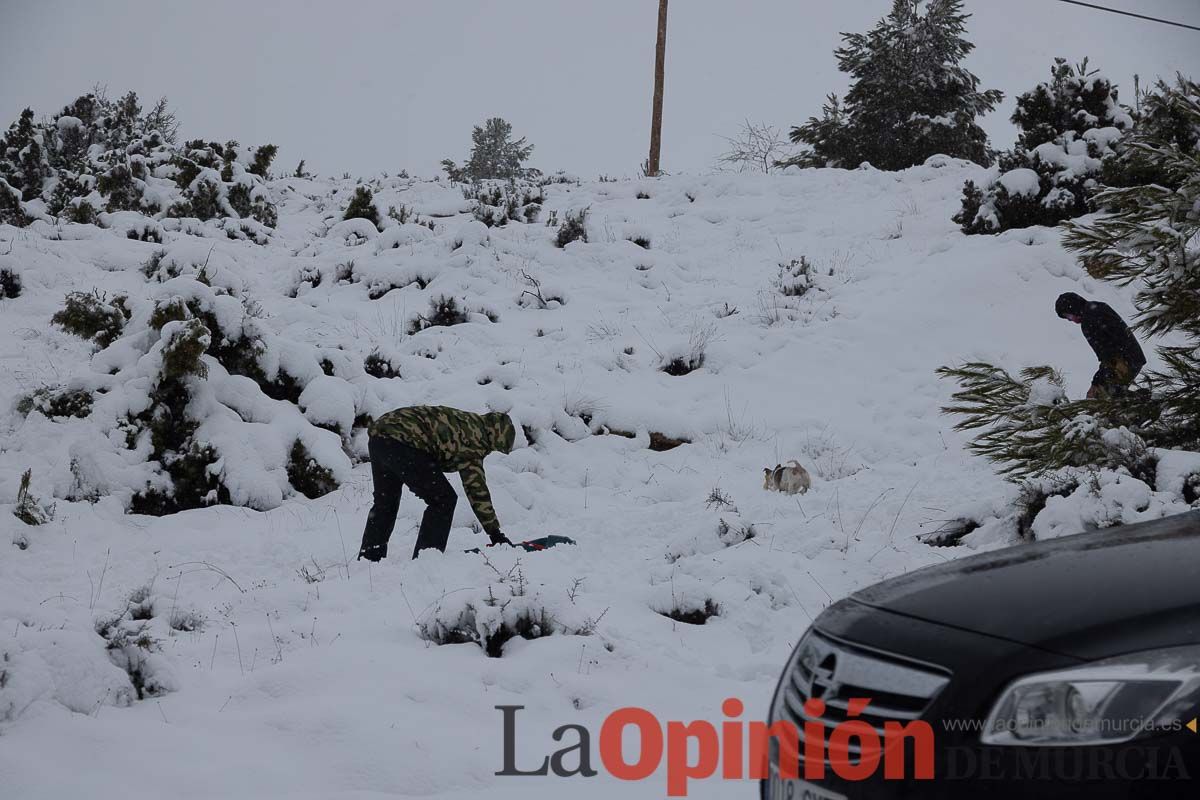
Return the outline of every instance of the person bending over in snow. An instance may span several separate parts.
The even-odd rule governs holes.
[[[443,406],[413,406],[394,410],[379,417],[369,426],[369,446],[373,483],[373,505],[368,517],[358,558],[378,561],[385,557],[397,515],[402,487],[406,485],[427,504],[418,533],[413,558],[423,549],[434,548],[445,551],[457,499],[454,489],[443,473],[458,472],[474,512],[493,544],[511,543],[502,533],[493,508],[483,466],[484,457],[493,452],[510,453],[515,439],[515,426],[506,414],[494,412],[481,415]]]
[[[1092,380],[1092,384],[1087,394],[1088,398],[1104,398],[1122,395],[1147,362],[1136,338],[1121,317],[1106,303],[1095,301],[1089,301],[1077,294],[1068,292],[1058,296],[1055,307],[1059,317],[1081,325],[1083,334],[1099,360],[1100,365]]]

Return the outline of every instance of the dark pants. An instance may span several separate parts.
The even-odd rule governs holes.
[[[1134,380],[1144,365],[1118,358],[1112,362],[1102,364],[1097,372],[1093,377],[1092,389],[1089,393],[1089,397],[1106,398],[1112,398],[1124,396],[1128,393],[1128,387]]]
[[[448,538],[457,497],[455,491],[432,456],[391,438],[371,436],[369,443],[373,482],[373,506],[368,516],[359,556],[375,562],[387,556],[388,543],[397,517],[402,487],[406,485],[427,504],[421,523],[413,555],[426,548],[434,548],[444,552]]]

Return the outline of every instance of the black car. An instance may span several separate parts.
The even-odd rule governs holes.
[[[925,798],[1055,798],[1195,798],[1200,794],[1200,589],[1200,511],[1157,521],[1017,546],[924,569],[871,586],[827,608],[795,647],[773,698],[769,723],[787,721],[798,731],[798,742],[771,737],[768,779],[760,785],[765,800],[809,800]],[[839,749],[825,745],[848,719],[866,721],[885,744],[900,726],[927,725],[929,747],[918,753],[917,736],[899,743],[890,779],[882,763],[866,778],[851,768],[864,757],[862,736],[839,735]],[[799,771],[779,772],[788,762],[796,748]],[[917,778],[922,757],[934,778]],[[806,743],[819,738],[805,761]]]

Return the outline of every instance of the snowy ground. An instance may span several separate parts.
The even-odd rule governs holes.
[[[406,495],[389,562],[351,562],[370,502],[369,467],[360,463],[342,489],[317,500],[291,499],[266,512],[218,506],[159,519],[126,515],[115,496],[96,503],[58,501],[54,522],[29,530],[0,503],[2,539],[28,538],[28,549],[0,546],[0,677],[0,795],[13,798],[120,797],[456,797],[665,796],[663,772],[646,782],[502,777],[500,704],[520,704],[518,759],[526,767],[554,749],[550,734],[559,724],[584,723],[593,733],[593,767],[602,718],[623,705],[649,708],[662,720],[720,719],[723,698],[742,698],[748,719],[762,716],[784,658],[813,615],[859,586],[968,551],[930,548],[914,538],[964,506],[1003,500],[1012,490],[971,455],[938,409],[952,389],[932,374],[939,365],[975,358],[1014,367],[1051,362],[1066,371],[1072,396],[1084,392],[1095,364],[1080,334],[1053,315],[1054,296],[1069,289],[1131,313],[1127,297],[1086,277],[1046,228],[966,238],[951,221],[964,180],[984,172],[974,165],[938,159],[901,173],[825,170],[772,177],[727,175],[548,187],[544,214],[588,207],[589,243],[553,248],[554,229],[539,223],[484,230],[457,188],[395,180],[375,198],[381,209],[405,203],[437,230],[395,226],[361,245],[325,223],[346,204],[353,186],[289,179],[274,183],[281,223],[270,246],[168,233],[165,249],[195,263],[211,250],[214,280],[250,290],[281,337],[364,356],[376,348],[393,355],[404,376],[366,391],[367,406],[431,403],[507,411],[542,435],[486,463],[499,517],[510,537],[569,534],[580,544],[519,558],[511,552],[462,553],[482,542],[462,501],[448,553],[407,560],[422,504]],[[19,395],[88,371],[89,347],[48,324],[67,291],[96,288],[147,298],[155,289],[138,270],[158,247],[95,228],[0,228],[0,253],[23,274],[25,293],[0,303],[0,400],[5,408]],[[594,634],[511,641],[497,660],[473,644],[431,646],[417,629],[519,582],[525,603]],[[33,467],[35,494],[64,494],[71,443],[89,423],[0,418],[0,502],[14,502],[20,472]],[[93,621],[122,612],[132,591],[149,585],[149,627],[162,643],[147,670],[171,692],[129,704],[128,676],[108,659]],[[407,321],[437,293],[453,292],[500,317],[405,336]],[[813,491],[794,498],[762,490],[762,468],[794,458],[814,473]],[[801,298],[785,298],[773,286],[781,264],[804,256],[819,268],[814,288]],[[301,268],[334,269],[349,258],[363,282],[296,289]],[[676,623],[655,610],[717,602],[721,612],[702,626]],[[656,366],[705,342],[704,367],[684,377],[665,375]],[[522,270],[566,302],[544,310],[522,300]],[[753,797],[750,782],[693,783],[692,797]],[[368,283],[415,274],[433,280],[368,300]],[[666,453],[647,449],[649,430],[692,441]],[[755,538],[717,537],[719,519],[754,526]],[[637,439],[590,434],[581,417],[639,434]],[[173,631],[167,621],[193,611],[204,621],[194,633]],[[705,506],[718,486],[737,509]],[[625,240],[648,237],[649,251]]]

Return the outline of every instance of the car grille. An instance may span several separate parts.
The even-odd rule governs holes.
[[[920,718],[950,678],[948,673],[937,668],[889,655],[850,646],[810,631],[801,642],[788,674],[782,682],[782,717],[791,721],[798,729],[801,761],[804,753],[804,724],[815,720],[826,728],[825,738],[828,742],[829,730],[850,718],[865,721],[876,729],[883,741],[885,722],[894,721],[902,724]],[[825,701],[826,712],[820,717],[809,716],[802,707],[811,696]],[[871,702],[864,712],[854,717],[848,717],[848,702],[855,698],[868,698]],[[857,741],[852,741],[848,749],[852,758],[860,754]]]

